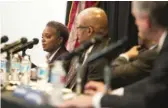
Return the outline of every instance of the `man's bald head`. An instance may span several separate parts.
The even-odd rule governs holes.
[[[89,39],[93,36],[96,35],[100,35],[104,36],[107,35],[108,29],[108,21],[106,13],[102,9],[94,7],[90,7],[92,8],[88,8],[80,12],[78,16],[76,21],[77,25],[77,27],[78,29],[83,29],[83,31],[81,30],[76,30],[80,32],[77,33],[79,40],[80,42],[80,39],[84,40],[84,41]],[[87,29],[89,30],[86,30]]]

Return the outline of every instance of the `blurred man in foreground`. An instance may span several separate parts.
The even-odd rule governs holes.
[[[112,62],[112,76],[111,85],[112,89],[114,89],[128,85],[140,80],[150,75],[150,71],[151,71],[153,67],[153,63],[156,58],[158,54],[158,52],[156,51],[158,43],[151,40],[145,39],[147,38],[141,39],[143,38],[139,37],[139,45],[135,46],[134,46],[129,50],[126,52],[121,54],[113,61]]]

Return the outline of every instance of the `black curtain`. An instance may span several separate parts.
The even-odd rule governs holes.
[[[131,2],[129,1],[99,1],[97,8],[98,7],[99,7],[103,9],[106,13],[108,17],[109,25],[109,36],[111,37],[111,41],[114,42],[121,39],[125,36],[127,36],[128,40],[128,44],[126,45],[124,49],[126,50],[136,44],[137,44],[137,28],[135,24],[134,23],[134,19],[132,15],[131,14]],[[73,1],[68,1],[67,7],[66,18],[66,26],[68,23],[68,19],[71,6],[72,2]]]
[[[71,10],[72,1],[68,1],[67,4],[66,13],[65,24],[68,25],[69,18],[70,8]]]
[[[124,47],[127,49],[136,44],[137,44],[137,29],[135,24],[134,23],[134,19],[132,15],[131,14],[131,2],[129,1],[100,1],[98,5],[98,7],[103,8],[106,13],[108,17],[109,25],[109,36],[111,36],[111,40],[112,42],[116,42],[116,41],[121,39],[125,36],[127,36],[128,40],[128,44]]]

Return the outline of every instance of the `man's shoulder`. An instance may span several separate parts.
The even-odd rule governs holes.
[[[156,58],[158,55],[159,54],[156,49],[151,49],[153,50],[146,50],[140,53],[138,56],[139,59],[146,58]]]

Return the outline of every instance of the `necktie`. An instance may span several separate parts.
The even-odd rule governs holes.
[[[66,87],[70,88],[74,88],[73,87],[76,81],[76,73],[78,72],[77,68],[78,66],[78,62],[79,58],[78,57],[76,58],[74,58],[71,63],[70,66],[69,73],[68,71],[66,83]],[[83,53],[85,54],[81,57],[80,58],[83,62],[82,61],[82,65],[83,65],[88,57],[88,56],[90,53],[93,47],[92,45],[86,52],[87,53]]]
[[[76,70],[78,61],[78,58],[76,57],[74,58],[73,59],[71,63],[70,62],[70,67],[69,71],[67,75],[66,85],[68,88],[71,82],[74,78],[76,74]]]

